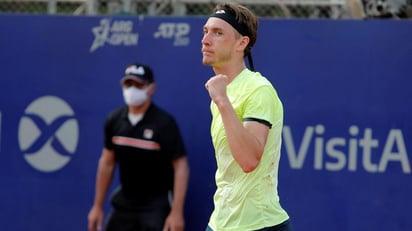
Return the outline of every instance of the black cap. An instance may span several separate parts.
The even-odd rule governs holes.
[[[152,83],[154,80],[153,73],[150,67],[146,65],[138,63],[134,63],[134,64],[128,66],[125,70],[124,76],[121,80],[121,84],[122,83],[127,80],[131,80],[136,81],[140,83]]]

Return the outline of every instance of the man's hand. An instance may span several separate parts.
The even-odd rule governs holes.
[[[184,221],[183,214],[182,214],[178,212],[173,212],[173,209],[170,214],[168,216],[165,221],[165,225],[164,226],[163,231],[183,231],[184,229]]]
[[[205,86],[208,91],[211,98],[214,103],[218,105],[222,100],[227,100],[226,88],[229,83],[229,78],[225,75],[219,74],[217,75],[212,77],[206,82]]]
[[[94,206],[90,211],[88,215],[88,230],[91,231],[100,231],[102,230],[103,218],[104,216],[103,209],[98,208]]]

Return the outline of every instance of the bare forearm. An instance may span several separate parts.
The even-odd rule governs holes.
[[[189,174],[189,169],[186,157],[179,159],[175,161],[174,165],[175,171],[174,181],[173,196],[172,210],[183,214],[185,197],[186,195],[188,182]]]
[[[247,172],[253,171],[258,165],[263,154],[264,146],[266,142],[267,134],[267,128],[249,122],[245,123],[239,120],[233,107],[230,102],[226,92],[226,88],[230,81],[230,78],[226,75],[218,74],[215,76],[210,78],[205,85],[213,102],[215,103],[221,115],[229,146],[233,157],[245,173]]]
[[[247,172],[253,171],[258,165],[264,149],[264,144],[260,143],[256,136],[251,133],[238,118],[232,106],[228,100],[225,102],[221,102],[218,106],[223,122],[229,146],[232,153],[233,157],[244,171]]]
[[[104,203],[108,190],[112,181],[114,170],[114,166],[104,163],[104,161],[100,160],[97,174],[95,194],[94,206],[98,206],[102,207]]]

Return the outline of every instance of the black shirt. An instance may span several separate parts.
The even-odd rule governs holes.
[[[132,125],[128,118],[128,107],[124,106],[112,112],[108,117],[105,124],[105,147],[110,150],[114,150],[116,161],[119,166],[120,181],[124,197],[130,200],[144,200],[148,198],[166,194],[173,188],[173,171],[172,160],[186,155],[186,153],[181,135],[177,124],[172,115],[156,106],[152,103],[142,118],[136,125]]]

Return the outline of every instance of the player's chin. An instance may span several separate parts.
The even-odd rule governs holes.
[[[207,57],[204,56],[202,60],[202,63],[205,65],[212,65],[213,61],[212,63],[212,60],[211,60]]]

